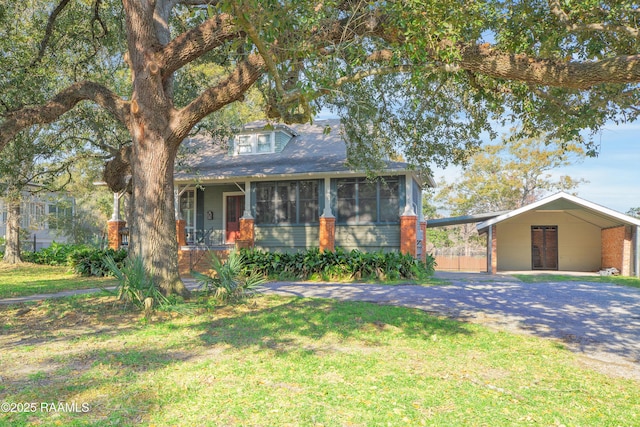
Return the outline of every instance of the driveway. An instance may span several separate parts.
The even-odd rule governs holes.
[[[426,287],[410,285],[394,286],[354,284],[293,282],[270,282],[264,286],[264,292],[281,295],[370,302],[416,308],[438,315],[442,315],[513,332],[522,332],[562,341],[568,348],[583,356],[582,360],[590,366],[609,374],[640,380],[640,289],[588,281],[588,276],[584,281],[525,283],[509,275],[490,275],[479,273],[466,274],[437,272],[436,277],[449,281],[448,285]],[[82,293],[98,292],[99,288],[54,294],[0,299],[0,305],[11,304]],[[193,279],[186,279],[185,283],[190,290],[198,286]]]
[[[266,292],[275,294],[363,301],[417,308],[433,313],[457,318],[515,332],[525,332],[539,336],[561,340],[569,348],[594,362],[601,361],[610,373],[640,379],[640,289],[586,281],[560,282],[524,283],[511,276],[479,274],[450,274],[438,272],[437,277],[448,280],[450,285],[428,287],[414,286],[388,286],[332,283],[320,284],[273,282],[268,284]]]

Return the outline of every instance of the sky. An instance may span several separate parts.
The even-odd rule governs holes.
[[[632,208],[640,207],[640,122],[607,126],[595,140],[600,143],[600,151],[598,157],[586,159],[579,163],[556,169],[552,172],[553,176],[568,175],[575,179],[583,179],[590,182],[580,185],[576,190],[577,196],[583,199],[620,212],[625,213]],[[433,177],[437,183],[443,176],[448,183],[454,182],[462,169],[458,167],[450,167],[445,169],[433,168]]]

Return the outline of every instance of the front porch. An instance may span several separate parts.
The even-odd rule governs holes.
[[[356,222],[349,220],[340,222],[336,198],[336,185],[330,177],[313,181],[280,181],[275,191],[269,192],[268,184],[273,181],[253,181],[198,184],[176,184],[175,203],[177,248],[181,275],[188,275],[192,270],[205,272],[209,269],[210,252],[215,251],[223,260],[232,248],[255,247],[262,250],[289,252],[316,248],[334,252],[336,245],[348,250],[358,249],[364,252],[383,251],[399,251],[423,260],[427,256],[421,248],[427,222],[415,212],[420,212],[419,200],[413,202],[413,180],[402,181],[401,196],[393,196],[398,214],[395,220]],[[120,203],[122,194],[114,194],[114,204],[113,215],[108,225],[109,245],[113,248],[128,247],[128,235],[126,231],[126,223],[120,216]],[[280,188],[286,188],[290,198],[285,206],[265,202],[264,194],[277,194],[272,197],[281,197]],[[305,194],[305,200],[299,200],[302,190],[310,187],[312,182],[315,191]],[[389,202],[380,200],[373,199],[374,206],[388,206]],[[268,221],[263,218],[273,218],[269,209],[275,209],[275,216],[284,220]]]

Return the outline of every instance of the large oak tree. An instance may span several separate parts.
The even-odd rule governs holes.
[[[82,101],[89,101],[105,109],[132,134],[131,156],[133,212],[130,225],[132,254],[142,256],[164,292],[185,292],[177,268],[173,181],[174,161],[182,140],[207,116],[243,99],[246,92],[257,86],[265,96],[268,116],[289,121],[309,121],[320,108],[330,108],[343,119],[354,167],[379,164],[380,159],[401,149],[408,159],[420,165],[463,160],[468,149],[478,145],[481,131],[491,131],[491,120],[519,121],[525,134],[551,132],[551,136],[567,140],[580,137],[579,129],[599,130],[608,120],[634,120],[637,114],[640,58],[637,21],[640,13],[632,1],[558,0],[407,0],[394,2],[357,0],[334,1],[276,0],[146,0],[30,1],[46,12],[40,34],[31,54],[32,64],[49,63],[72,54],[64,45],[71,39],[89,53],[71,69],[50,67],[59,84],[46,100],[17,105],[4,95],[0,134],[0,150],[20,131],[34,125],[54,122]],[[200,85],[189,81],[186,93],[184,75],[191,66],[210,63],[222,67],[225,73]],[[111,69],[101,72],[101,68],[115,66],[116,71],[126,67],[132,83],[126,88],[110,82]],[[11,87],[11,77],[2,86]]]

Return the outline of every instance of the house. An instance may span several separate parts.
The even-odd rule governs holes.
[[[62,224],[70,221],[73,216],[74,208],[74,199],[65,193],[47,192],[32,193],[25,190],[22,195],[20,222],[20,228],[29,233],[29,241],[21,241],[23,249],[38,250],[50,246],[53,241],[64,243],[66,239],[62,229]],[[6,237],[7,217],[7,209],[4,200],[0,199],[0,236]]]
[[[515,210],[486,219],[477,225],[478,233],[487,234],[487,271],[491,272],[515,270],[545,270],[595,272],[608,268],[616,268],[622,275],[629,276],[634,275],[639,277],[640,231],[640,220],[565,193],[561,192]]]
[[[421,244],[425,223],[422,213],[422,187],[435,185],[431,177],[424,178],[405,162],[387,160],[385,170],[374,180],[367,179],[365,171],[353,171],[347,164],[347,147],[337,119],[302,125],[286,125],[257,122],[247,125],[224,146],[214,144],[210,138],[196,137],[182,143],[187,154],[176,165],[175,181],[177,229],[181,270],[186,271],[200,259],[202,251],[223,250],[235,246],[244,246],[273,251],[295,251],[316,247],[332,251],[337,245],[347,250],[358,248],[363,251],[400,251],[422,258]],[[119,229],[124,225],[115,212],[110,225],[110,241],[119,246]]]

